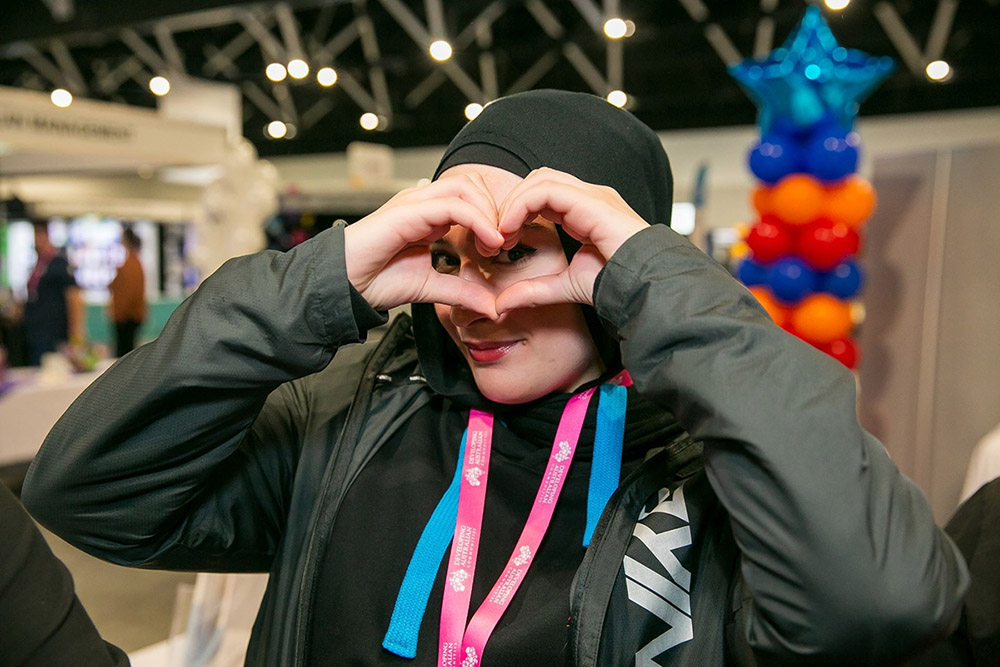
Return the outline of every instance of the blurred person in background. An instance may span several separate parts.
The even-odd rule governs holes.
[[[27,283],[28,294],[24,309],[24,323],[27,339],[29,365],[39,366],[43,354],[57,350],[61,344],[82,345],[85,339],[85,310],[82,292],[76,282],[65,254],[50,242],[46,221],[37,220],[32,222],[34,229],[34,239],[37,261]]]
[[[145,320],[146,309],[144,277],[143,269],[139,259],[139,252],[141,248],[141,240],[131,228],[124,228],[121,241],[126,251],[126,258],[109,286],[111,297],[109,314],[115,330],[115,353],[118,358],[134,349],[137,331]]]

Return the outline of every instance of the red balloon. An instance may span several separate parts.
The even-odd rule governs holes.
[[[763,216],[761,220],[753,226],[748,235],[746,241],[753,252],[755,260],[765,264],[769,263],[791,252],[794,244],[792,235],[784,225],[774,223],[774,216]]]
[[[855,368],[857,364],[859,355],[858,349],[854,341],[848,338],[842,338],[823,344],[817,345],[818,349],[826,353],[842,363],[847,367],[851,369]]]
[[[857,231],[843,223],[835,223],[828,220],[820,220],[809,225],[798,237],[797,250],[804,260],[814,269],[821,271],[831,270],[841,262],[847,256],[858,251],[860,243]]]

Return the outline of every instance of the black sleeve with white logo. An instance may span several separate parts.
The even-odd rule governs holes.
[[[728,519],[702,471],[693,476],[664,485],[649,496],[644,505],[634,509],[634,527],[618,573],[604,622],[598,664],[603,665],[633,665],[637,667],[704,666],[725,664],[725,624],[731,618],[729,597],[730,585],[737,568],[738,554],[728,526]]]

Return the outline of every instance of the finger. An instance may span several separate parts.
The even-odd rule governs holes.
[[[496,297],[495,306],[498,315],[502,315],[506,312],[519,308],[528,308],[563,303],[578,302],[567,288],[566,273],[560,273],[541,276],[516,282],[508,287]]]
[[[502,221],[507,210],[512,202],[516,201],[524,191],[535,187],[541,183],[562,183],[568,185],[584,186],[588,184],[569,174],[546,167],[542,167],[532,171],[508,193],[503,202],[498,203],[498,221]]]
[[[498,319],[495,296],[492,292],[481,285],[454,275],[435,273],[429,273],[416,302],[427,303],[439,303],[451,306],[458,306],[476,312],[481,313],[493,320]]]
[[[427,239],[440,238],[442,229],[447,233],[447,228],[454,224],[470,230],[485,247],[499,247],[504,239],[495,227],[495,220],[485,215],[476,207],[457,197],[429,199],[409,206],[394,208],[389,214],[393,228],[400,238],[401,246],[419,242],[431,242]]]
[[[477,174],[464,174],[442,178],[419,190],[414,191],[414,197],[419,200],[447,197],[458,197],[475,206],[487,216],[496,219],[497,213],[497,204],[494,200],[482,177]]]

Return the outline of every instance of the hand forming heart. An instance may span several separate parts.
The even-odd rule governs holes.
[[[594,280],[606,261],[633,234],[648,226],[612,188],[586,183],[566,173],[546,168],[533,171],[512,189],[497,208],[486,181],[473,171],[442,179],[430,184],[402,191],[375,212],[344,230],[348,279],[372,306],[381,311],[404,303],[433,302],[466,308],[496,319],[504,312],[517,308],[569,302],[591,304]],[[454,224],[463,227],[474,235],[477,252],[488,258],[516,245],[523,225],[540,216],[561,226],[582,245],[564,271],[519,281],[497,294],[478,283],[456,276],[436,272],[429,259],[429,245],[442,238]]]

